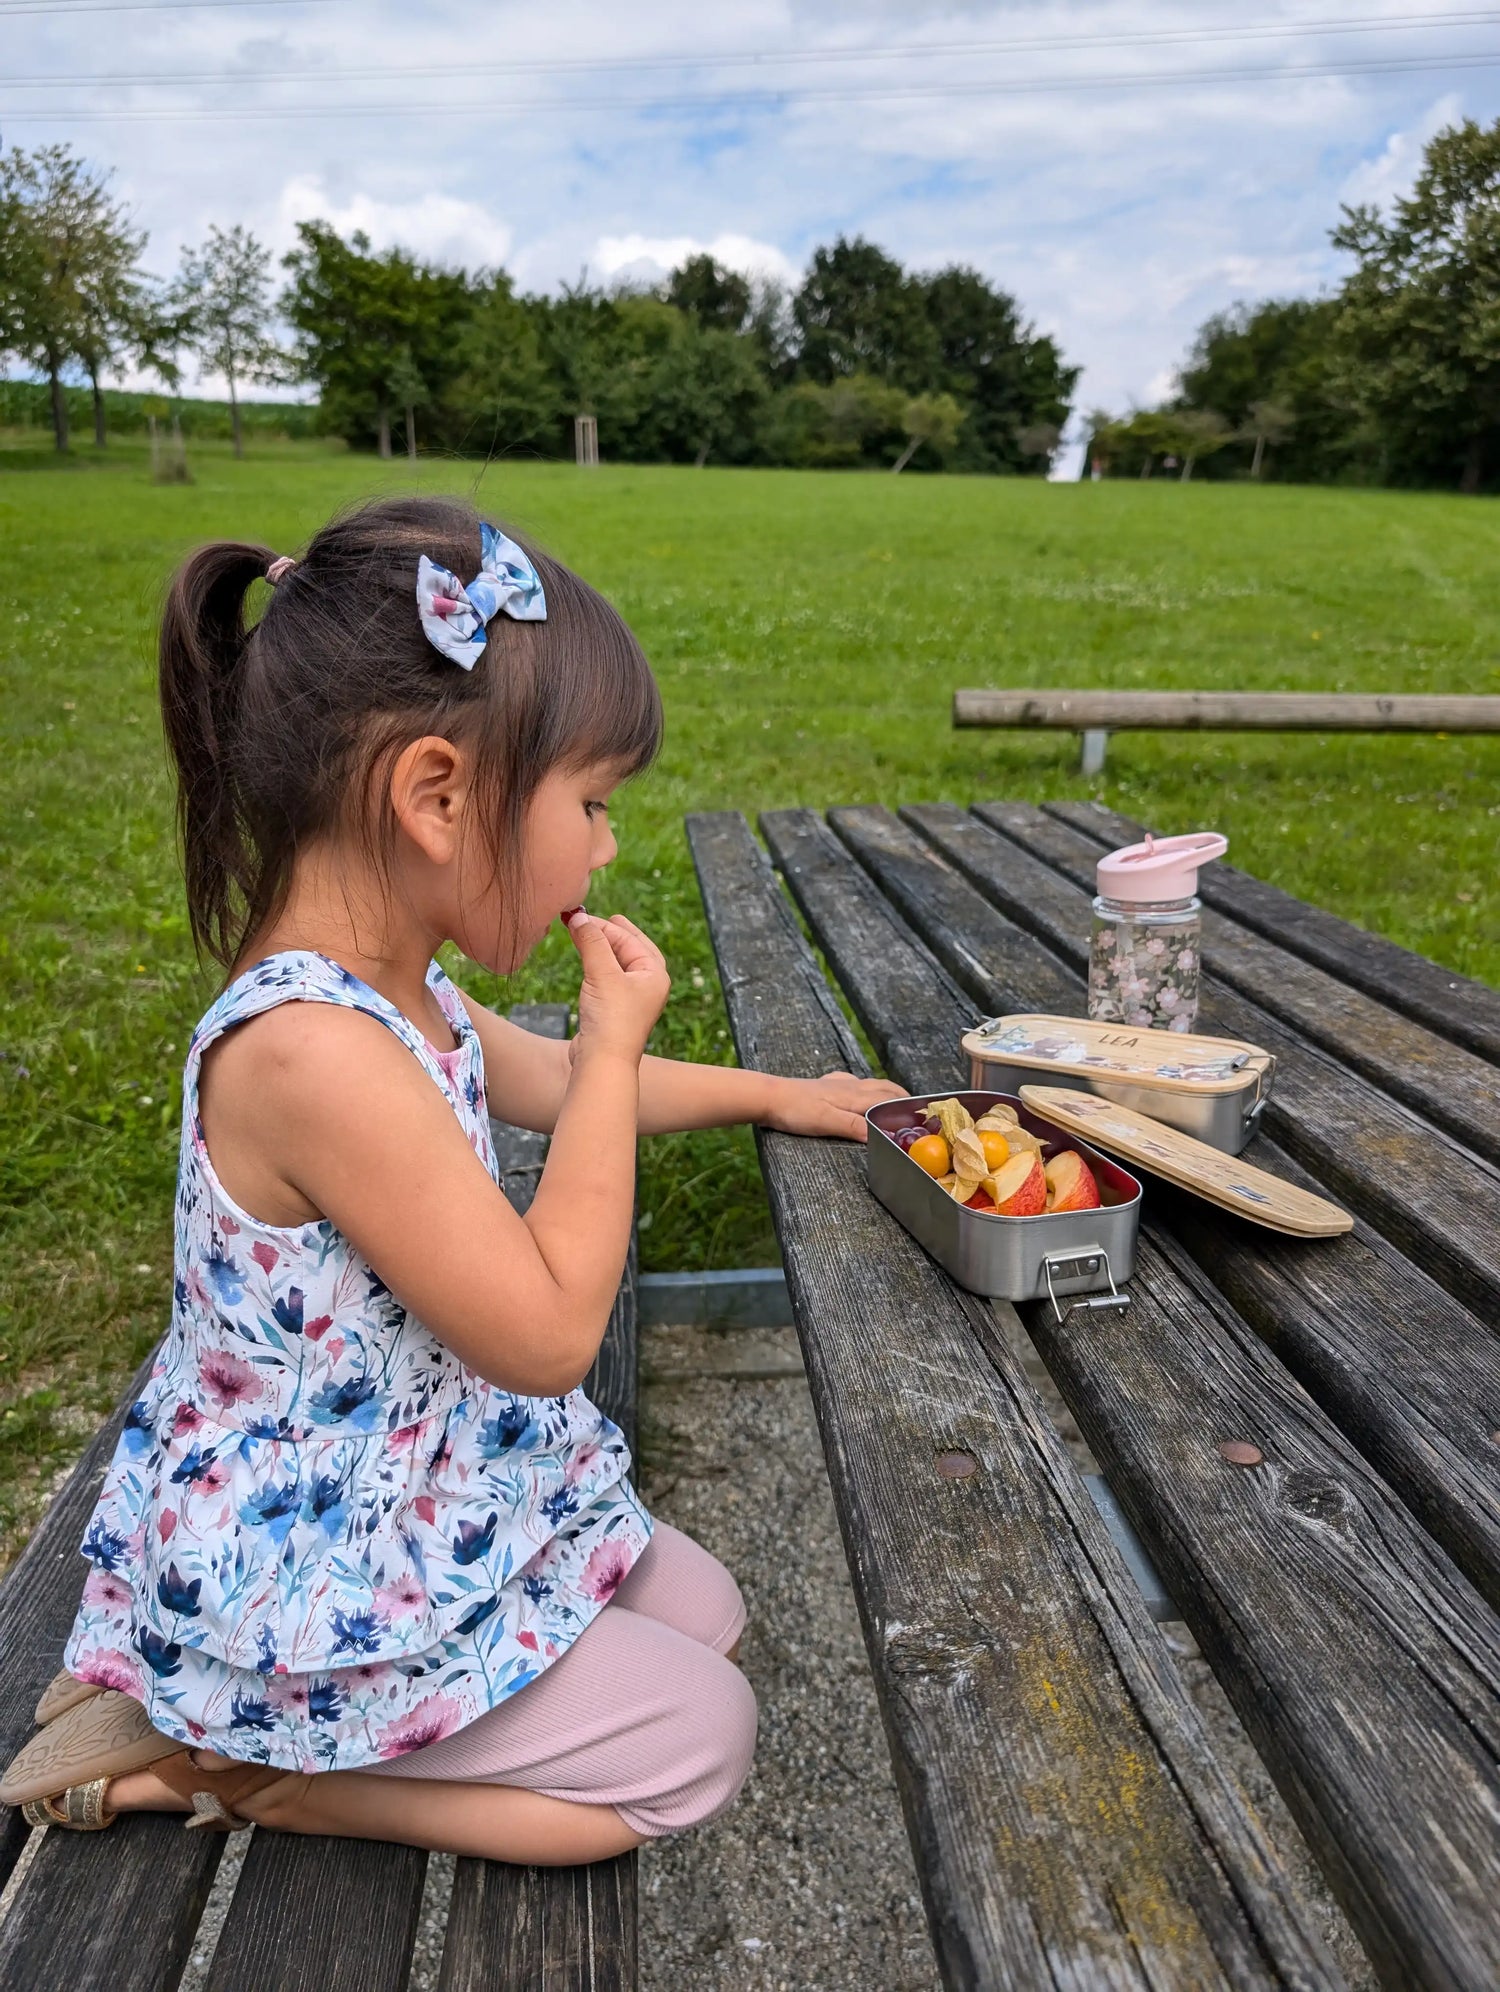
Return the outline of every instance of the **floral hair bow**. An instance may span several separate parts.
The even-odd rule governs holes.
[[[525,550],[490,524],[481,523],[481,571],[465,586],[453,572],[421,556],[415,593],[423,632],[438,651],[467,671],[485,651],[487,623],[500,612],[520,621],[545,621],[547,613],[543,586]]]

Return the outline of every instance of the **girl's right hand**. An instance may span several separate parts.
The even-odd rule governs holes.
[[[580,1051],[595,1048],[612,1051],[638,1063],[670,991],[670,977],[660,948],[622,914],[599,919],[580,909],[567,917],[565,923],[580,957],[583,973],[578,1005],[579,1027],[569,1049],[575,1060]]]

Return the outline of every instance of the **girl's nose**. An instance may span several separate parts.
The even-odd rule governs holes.
[[[618,844],[612,827],[606,827],[603,844],[596,849],[591,859],[591,871],[596,871],[609,865],[618,854]]]

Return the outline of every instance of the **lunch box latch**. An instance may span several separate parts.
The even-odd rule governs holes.
[[[1130,1306],[1130,1296],[1117,1288],[1110,1265],[1108,1254],[1100,1248],[1090,1247],[1045,1255],[1042,1261],[1046,1289],[1058,1326],[1064,1326],[1075,1310],[1095,1311],[1105,1309],[1122,1312]],[[1054,1282],[1095,1276],[1102,1270],[1110,1291],[1070,1297],[1064,1303],[1055,1291]]]

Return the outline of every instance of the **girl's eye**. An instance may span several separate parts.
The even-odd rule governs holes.
[[[608,804],[600,801],[589,801],[584,804],[586,814],[592,822],[596,812],[606,814],[608,810]]]

